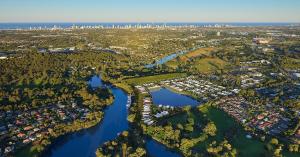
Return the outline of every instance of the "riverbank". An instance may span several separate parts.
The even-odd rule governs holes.
[[[128,94],[132,94],[133,92],[133,90],[131,86],[125,83],[114,83],[116,84],[112,84],[115,86],[122,89],[123,90]]]
[[[171,150],[168,147],[161,143],[157,142],[157,140],[149,140],[149,136],[144,134],[140,125],[141,120],[140,113],[140,105],[138,104],[142,103],[142,100],[138,100],[141,99],[140,94],[137,90],[131,90],[136,92],[133,94],[136,95],[132,101],[133,103],[129,111],[131,115],[129,119],[131,123],[131,127],[128,132],[120,134],[119,135],[116,139],[109,141],[105,142],[105,144],[97,149],[96,154],[98,156],[105,155],[109,155],[114,156],[119,155],[121,156],[125,154],[128,155],[136,154],[137,153],[142,154],[146,153],[144,149],[145,148],[146,148],[147,154],[157,154],[158,152],[158,156],[159,156],[163,155],[160,153],[166,154],[170,154],[178,156],[182,156]],[[124,85],[129,86],[132,88],[131,86],[125,83],[121,84],[118,84],[117,87],[123,86]],[[153,144],[153,141],[155,141],[155,144]]]
[[[270,146],[271,137],[267,137],[264,141],[256,137],[248,138],[248,134],[241,125],[223,111],[215,107],[211,101],[196,108],[185,109],[180,113],[175,116],[166,117],[154,126],[149,126],[143,125],[144,134],[150,137],[169,148],[174,149],[186,156],[190,156],[192,151],[197,152],[195,155],[199,155],[208,156],[214,154],[222,155],[222,153],[228,153],[237,155],[242,157],[251,156],[259,156],[264,154],[268,156],[273,154],[272,150],[264,149]],[[283,151],[283,154],[287,156],[294,156],[294,154]],[[213,152],[217,148],[221,148],[221,152]],[[230,149],[225,148],[230,145]],[[215,125],[215,131],[212,131],[214,127]]]
[[[95,151],[96,153],[97,148],[106,142],[114,139],[122,132],[129,129],[127,118],[127,112],[126,104],[128,100],[127,94],[122,90],[118,88],[111,84],[105,86],[110,88],[115,98],[113,104],[104,109],[104,116],[101,121],[101,122],[96,124],[96,126],[81,130],[67,135],[62,138],[58,139],[56,144],[50,147],[49,153],[47,155],[51,157],[62,157],[66,156],[81,157],[88,157],[95,156]],[[81,148],[79,149],[73,149],[75,148]]]
[[[101,122],[101,121],[103,117],[103,112],[99,111],[91,113],[91,117],[95,117],[94,119],[86,121],[75,120],[72,124],[68,125],[57,125],[56,128],[57,130],[62,131],[63,129],[63,132],[58,132],[52,129],[49,136],[44,136],[42,140],[34,143],[29,146],[25,146],[24,148],[17,151],[15,156],[18,157],[24,157],[24,156],[28,157],[32,157],[39,156],[46,153],[48,149],[52,143],[55,143],[56,139],[74,132],[92,127]]]
[[[98,111],[93,111],[85,115],[84,118],[74,120],[72,123],[64,124],[57,124],[52,128],[48,128],[47,133],[48,134],[45,134],[38,140],[17,150],[15,154],[15,156],[20,157],[27,156],[31,157],[35,156],[39,156],[45,154],[49,151],[49,149],[53,143],[56,143],[57,139],[62,138],[60,137],[66,136],[75,132],[96,126],[98,124],[102,121],[104,114],[102,111],[103,110],[112,104],[114,100],[114,96],[113,96],[110,91],[107,98],[100,102],[104,102],[107,104],[103,105],[102,103],[98,102],[99,105],[94,106],[94,110],[97,109],[101,109]],[[97,82],[98,86],[100,86],[103,84]],[[95,77],[92,77],[92,82],[94,78]],[[94,84],[90,84],[91,86]]]
[[[128,84],[131,85],[139,85],[147,83],[159,82],[165,80],[167,80],[177,78],[184,77],[188,74],[184,73],[168,73],[170,74],[165,74],[150,76],[140,77],[134,78],[123,80],[124,81]]]
[[[164,85],[163,86],[163,87],[168,89],[173,92],[176,93],[187,96],[198,101],[202,103],[203,101],[203,100],[199,98],[199,97],[192,93],[187,91],[179,91],[168,86]]]
[[[193,106],[197,106],[201,104],[202,103],[198,101],[187,95],[181,94],[179,94],[170,90],[166,88],[161,88],[158,90],[150,91],[150,93],[149,93],[152,99],[153,104],[159,106],[159,105],[172,107],[176,107]]]
[[[128,84],[124,82],[126,81],[120,80],[122,81],[112,79],[108,77],[104,74],[102,74],[101,77],[102,81],[106,83],[108,83],[116,87],[120,88],[126,92],[128,94],[132,94],[133,92],[133,88]]]

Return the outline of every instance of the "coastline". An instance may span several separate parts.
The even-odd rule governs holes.
[[[142,25],[141,26],[153,25],[153,27],[157,26],[166,27],[177,27],[190,26],[203,27],[219,25],[230,27],[259,27],[280,26],[284,26],[286,27],[296,25],[300,25],[300,23],[296,22],[166,22],[168,23],[162,22],[154,22],[156,23],[150,22],[1,22],[0,25],[0,31],[5,30],[30,30],[30,27],[44,30],[45,29],[52,29],[55,25],[57,28],[64,29],[70,29],[74,27],[82,27],[89,26],[101,29],[106,28],[113,28],[117,26],[123,27],[128,26]]]

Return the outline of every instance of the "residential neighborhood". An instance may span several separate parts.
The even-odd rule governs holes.
[[[14,151],[18,148],[35,141],[40,138],[47,135],[53,131],[54,127],[58,124],[68,124],[73,122],[74,120],[79,119],[82,121],[86,120],[87,116],[91,111],[87,108],[79,106],[74,101],[69,105],[64,105],[60,103],[53,105],[49,105],[46,107],[40,108],[36,110],[31,110],[24,112],[19,112],[17,111],[13,112],[9,111],[5,112],[0,112],[0,117],[5,121],[1,121],[0,132],[0,137],[1,141],[6,141],[3,152],[6,154],[10,153]]]

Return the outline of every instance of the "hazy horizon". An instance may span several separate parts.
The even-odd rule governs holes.
[[[300,24],[300,22],[196,22],[198,21],[192,22],[182,22],[178,21],[172,22],[173,21],[167,22],[151,22],[145,21],[137,22],[133,21],[125,22],[114,21],[110,22],[100,22],[102,21],[96,22],[74,22],[67,22],[69,21],[61,22],[49,21],[45,22],[41,21],[36,22],[32,21],[34,22],[0,22],[0,24]]]
[[[300,23],[300,1],[296,0],[236,0],[148,0],[108,0],[50,0],[2,0],[0,3],[0,23],[174,23],[178,22],[187,23]]]

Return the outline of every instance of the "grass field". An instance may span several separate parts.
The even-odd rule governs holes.
[[[114,85],[124,90],[128,93],[130,94],[134,92],[133,91],[132,87],[124,83],[115,83]]]
[[[223,69],[228,65],[224,60],[214,57],[211,56],[211,52],[212,52],[216,49],[212,48],[201,48],[194,51],[190,52],[175,59],[166,63],[167,66],[172,68],[175,69],[180,65],[184,65],[188,63],[187,61],[193,61],[189,63],[191,64],[191,67],[195,67],[195,68],[198,72],[205,73],[210,73],[218,70]],[[197,57],[202,56],[201,58],[197,58]]]
[[[255,139],[247,139],[246,136],[247,134],[240,125],[224,112],[214,107],[206,105],[202,107],[200,113],[198,109],[192,109],[189,116],[186,112],[178,114],[165,120],[175,126],[179,123],[183,125],[187,122],[187,117],[193,117],[195,124],[199,124],[204,127],[209,121],[213,121],[217,128],[217,133],[215,137],[210,137],[206,140],[197,144],[193,149],[200,152],[206,152],[206,148],[214,141],[221,142],[226,138],[230,143],[233,147],[237,149],[239,157],[251,157],[264,155],[268,152],[265,149],[265,143],[259,140]],[[197,137],[203,131],[194,129],[194,131],[189,134],[190,137]]]
[[[209,56],[212,51],[214,51],[214,48],[202,48],[198,49],[194,51],[188,53],[180,57],[192,58],[197,57],[201,55]]]
[[[196,61],[195,61],[194,65],[199,72],[205,73],[209,73],[217,70],[224,69],[227,64],[226,62],[218,58],[202,58],[204,59],[200,59]]]
[[[210,137],[203,142],[197,144],[192,149],[198,152],[206,152],[206,150],[213,141],[217,141],[217,144],[225,139],[227,139],[232,146],[232,147],[236,149],[238,153],[237,157],[247,157],[272,156],[272,152],[271,152],[266,149],[267,142],[270,140],[268,139],[264,142],[259,139],[255,138],[251,139],[246,138],[247,133],[239,123],[238,123],[231,117],[225,112],[214,107],[209,104],[205,104],[193,109],[188,113],[183,112],[163,120],[164,121],[171,124],[175,126],[180,123],[180,124],[184,125],[187,123],[187,119],[191,116],[194,120],[195,124],[199,125],[203,127],[210,121],[214,122],[217,128],[217,133],[215,137]],[[187,135],[193,138],[198,136],[202,133],[201,129],[193,129],[195,130]],[[284,157],[295,157],[300,155],[296,153],[291,153],[286,151],[282,152]]]
[[[206,141],[204,143],[200,143],[196,148],[202,150],[206,148],[214,140],[219,142],[223,140],[224,140],[225,137],[230,136],[231,138],[230,142],[234,148],[236,148],[240,157],[260,156],[265,154],[266,152],[265,148],[264,147],[264,143],[259,140],[253,139],[247,139],[246,136],[247,134],[239,124],[232,118],[224,112],[220,110],[213,107],[208,107],[206,112],[203,113],[207,116],[207,118],[213,121],[217,127],[217,134],[215,137],[211,137]],[[231,134],[226,133],[233,133],[233,138]]]
[[[131,84],[136,85],[141,84],[154,82],[158,82],[164,80],[176,78],[183,77],[187,75],[184,73],[172,73],[170,74],[166,74],[150,76],[135,78],[128,79],[124,80],[127,84]]]
[[[198,49],[194,51],[189,52],[186,54],[179,56],[178,58],[168,62],[167,65],[169,66],[173,66],[171,65],[175,66],[176,64],[176,66],[181,63],[186,62],[190,59],[200,56],[210,56],[210,53],[215,49],[213,48],[201,48],[199,49]]]
[[[229,64],[223,60],[220,59],[215,57],[207,57],[205,58],[197,59],[190,63],[192,68],[192,66],[196,68],[198,72],[205,73],[210,73],[221,69],[225,69],[225,67]],[[167,66],[172,68],[175,69],[181,64],[185,65],[185,61],[179,61],[176,59],[177,60],[173,60],[166,63]]]
[[[293,58],[287,57],[286,57],[282,60],[281,64],[282,64],[284,68],[293,69],[298,69],[300,66],[300,59]]]
[[[165,64],[165,65],[174,69],[176,69],[179,65],[180,64],[177,60],[174,60],[170,61],[166,63]]]

